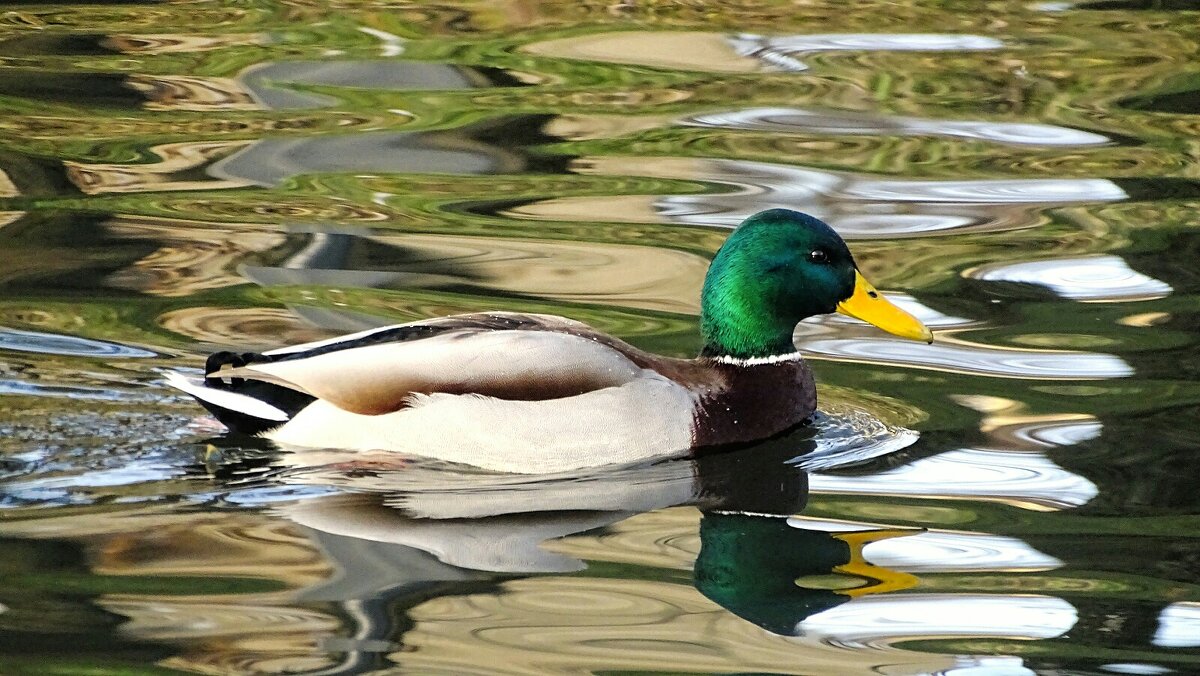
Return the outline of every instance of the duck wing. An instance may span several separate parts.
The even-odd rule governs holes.
[[[258,354],[219,353],[209,359],[207,379],[239,378],[273,384],[315,397],[350,412],[375,415],[402,409],[415,393],[475,394],[513,400],[541,400],[572,396],[595,390],[625,384],[642,374],[636,349],[578,322],[552,316],[509,313],[490,313],[454,316],[405,324]]]

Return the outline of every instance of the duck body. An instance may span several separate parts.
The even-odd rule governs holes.
[[[654,355],[576,321],[557,316],[500,312],[458,315],[403,324],[261,353],[220,352],[209,357],[204,379],[171,374],[167,382],[194,397],[232,431],[260,436],[294,447],[395,451],[507,472],[542,473],[676,456],[709,447],[746,443],[777,435],[804,422],[817,407],[812,373],[791,342],[794,326],[804,317],[839,310],[910,338],[932,340],[927,328],[888,302],[860,277],[844,242],[824,222],[796,212],[777,209],[756,214],[735,230],[715,257],[704,284],[701,321],[706,346],[695,360]]]
[[[394,451],[468,464],[496,471],[554,472],[601,464],[630,462],[677,455],[698,448],[748,442],[776,435],[804,422],[816,408],[815,384],[808,366],[797,353],[761,359],[701,356],[695,359],[675,359],[648,353],[578,322],[555,316],[511,313],[483,313],[453,316],[383,328],[334,339],[262,353],[218,353],[209,358],[204,380],[172,375],[171,383],[192,395],[233,431],[258,435],[289,446]]]

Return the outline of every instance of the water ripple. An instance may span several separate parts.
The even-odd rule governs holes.
[[[1098,495],[1098,487],[1088,479],[1063,468],[1041,454],[979,449],[959,449],[920,459],[908,464],[868,476],[840,476],[818,473],[810,475],[810,488],[815,493],[902,496],[939,499],[955,499],[996,501],[1038,511],[1059,510],[1082,506]]]
[[[89,387],[74,385],[56,385],[28,382],[12,379],[0,379],[0,395],[66,398],[82,400],[113,401],[145,401],[153,398],[110,388]]]
[[[990,37],[965,34],[909,34],[887,33],[851,34],[822,34],[770,37],[746,33],[728,37],[729,41],[735,51],[740,55],[757,59],[769,67],[792,72],[807,70],[807,65],[790,55],[831,51],[968,51],[1001,49],[1005,44],[1001,41]]]
[[[245,181],[264,186],[274,186],[291,177],[303,174],[349,172],[372,173],[427,173],[461,175],[501,173],[515,171],[524,165],[524,160],[516,153],[494,145],[430,133],[410,132],[364,132],[359,134],[262,139],[207,168],[210,176],[229,181]]]
[[[810,424],[815,433],[813,440],[815,448],[810,452],[795,459],[796,466],[809,471],[818,471],[853,465],[890,454],[912,445],[919,439],[919,433],[905,428],[890,426],[867,412],[855,409],[833,412],[817,411]]]
[[[288,85],[352,88],[377,91],[420,91],[425,90],[448,91],[503,85],[477,68],[428,62],[381,60],[329,60],[323,61],[289,61],[258,64],[242,72],[239,79],[255,100],[274,110],[315,108],[339,104],[333,96],[305,91]]]
[[[966,271],[965,276],[980,280],[1024,283],[1046,287],[1061,297],[1081,301],[1136,301],[1158,299],[1171,294],[1173,290],[1169,284],[1135,271],[1121,257],[1113,255],[1101,255],[1084,257],[1000,264],[983,266]]]
[[[1166,606],[1159,615],[1159,625],[1152,640],[1153,644],[1161,647],[1176,648],[1191,648],[1200,647],[1200,603],[1192,602],[1178,602]]]
[[[1048,420],[1016,423],[1011,425],[997,425],[988,430],[991,437],[1009,440],[1015,445],[1033,448],[1048,448],[1074,445],[1099,437],[1103,428],[1102,424],[1089,416],[1080,420]]]
[[[1124,200],[1129,196],[1118,185],[1106,179],[905,180],[872,178],[769,163],[734,160],[711,160],[692,167],[692,172],[679,178],[696,178],[729,185],[735,189],[717,194],[665,196],[653,205],[660,217],[685,224],[732,227],[759,210],[778,207],[803,210],[827,221],[848,238],[921,234],[980,225],[1018,227],[1030,217],[1012,212],[1015,207]]]
[[[1111,354],[1056,351],[1042,351],[1011,348],[986,347],[972,344],[940,342],[929,345],[913,345],[890,338],[803,339],[798,342],[799,349],[812,357],[904,367],[927,369],[992,377],[1049,380],[1084,380],[1128,377],[1134,374],[1134,369],[1122,359]]]
[[[890,180],[860,180],[846,186],[841,193],[847,197],[873,201],[930,202],[946,202],[972,204],[992,204],[1121,200],[1129,197],[1118,185],[1106,179],[1015,179],[956,181]]]
[[[879,540],[866,545],[864,555],[875,565],[915,573],[980,572],[984,571],[1023,572],[1045,571],[1059,568],[1064,564],[1060,559],[1040,552],[1019,538],[981,533],[938,531],[934,530],[904,537]],[[868,525],[852,522],[823,520],[805,517],[792,517],[788,523],[800,528],[839,532],[865,529]]]
[[[939,594],[896,594],[887,596],[864,597],[807,618],[797,628],[800,635],[847,647],[883,647],[890,643],[906,639],[923,638],[988,637],[1012,639],[1048,639],[1063,635],[1075,625],[1079,614],[1070,603],[1057,597],[1025,595]]]
[[[0,349],[37,353],[87,357],[126,358],[142,358],[158,356],[154,352],[109,342],[60,334],[54,334],[0,327]]]
[[[843,111],[825,112],[793,108],[754,108],[695,116],[681,120],[684,125],[770,132],[869,135],[929,135],[954,137],[1017,145],[1056,146],[1084,146],[1104,144],[1110,141],[1106,136],[1075,129],[1046,124],[943,120],[898,116],[873,115]]]

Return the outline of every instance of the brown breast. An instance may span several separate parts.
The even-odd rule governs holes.
[[[693,446],[698,447],[750,442],[767,438],[785,431],[803,422],[816,410],[815,384],[810,368],[802,359],[772,363],[741,365],[709,360],[708,369],[722,381],[714,387],[702,388],[700,402],[696,412]]]

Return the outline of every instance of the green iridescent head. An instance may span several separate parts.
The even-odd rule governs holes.
[[[903,337],[931,341],[933,336],[921,323],[886,300],[862,277],[844,240],[829,226],[813,216],[785,209],[770,209],[749,217],[732,233],[714,257],[704,283],[701,299],[701,326],[705,342],[704,355],[726,355],[738,358],[764,357],[795,352],[792,337],[796,324],[807,317],[838,311],[857,317]]]

